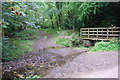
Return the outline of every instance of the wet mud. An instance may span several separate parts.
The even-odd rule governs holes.
[[[3,63],[3,79],[4,79],[8,78],[12,80],[14,77],[19,78],[25,78],[29,76],[37,76],[35,75],[42,77],[43,77],[49,74],[53,68],[58,67],[60,67],[67,63],[69,61],[73,59],[82,53],[74,53],[64,56],[62,56],[58,54],[51,52],[47,51],[47,50],[51,48],[46,48],[47,49],[41,50],[38,51],[40,52],[32,52],[25,55],[19,58],[20,59],[16,61],[12,61]],[[54,49],[61,49],[61,47],[50,47]]]

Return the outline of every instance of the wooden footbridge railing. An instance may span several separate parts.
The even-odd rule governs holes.
[[[82,28],[80,29],[80,33],[82,37],[82,39],[95,40],[110,40],[114,38],[117,38],[117,40],[120,36],[120,27],[109,27],[107,28]]]

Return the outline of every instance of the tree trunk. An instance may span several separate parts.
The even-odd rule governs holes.
[[[61,27],[62,21],[61,23],[62,19],[61,18],[62,14],[60,10],[62,9],[62,2],[56,2],[56,6],[58,10],[60,13],[58,14],[57,21],[57,26]]]

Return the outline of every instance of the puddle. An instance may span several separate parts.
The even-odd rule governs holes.
[[[11,69],[11,71],[4,71],[3,76],[3,78],[7,78],[20,77],[18,78],[24,77],[37,75],[38,76],[42,76],[42,77],[50,73],[53,68],[59,66],[61,66],[66,63],[66,62],[62,56],[57,54],[46,51],[42,51],[38,52],[33,52],[29,54],[27,54],[22,57],[17,61],[15,61],[17,62],[13,64],[9,63],[10,66],[13,66],[14,64],[14,69]],[[19,64],[19,68],[18,66]]]
[[[67,60],[65,61],[69,60],[72,60],[76,57],[82,53],[73,53],[68,55],[67,54],[64,58]]]
[[[50,47],[44,48],[44,50],[53,49],[61,49],[66,47],[58,46],[52,46]]]
[[[43,77],[49,74],[53,68],[60,66],[60,67],[64,65],[65,63],[66,65],[66,62],[73,59],[81,53],[76,53],[65,56],[64,57],[60,55],[50,52],[46,51],[47,50],[43,50],[39,52],[34,52],[27,54],[20,58],[20,60],[16,61],[16,65],[19,64],[19,68],[17,65],[17,68],[11,69],[11,71],[4,71],[3,76],[4,79],[8,78],[13,79],[15,77],[19,78],[31,76],[37,76],[35,75]],[[61,47],[57,47],[57,49],[59,48]],[[10,65],[12,65],[11,63]]]

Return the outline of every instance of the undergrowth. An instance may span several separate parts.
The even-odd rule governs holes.
[[[116,51],[120,50],[119,45],[120,47],[119,41],[117,40],[112,40],[107,42],[100,41],[102,42],[97,42],[93,48],[92,47],[91,52],[105,51]]]
[[[17,38],[23,40],[30,40],[39,39],[39,35],[38,37],[39,33],[38,30],[32,29],[27,29],[18,33],[16,33],[15,38]]]
[[[54,37],[60,35],[57,33],[61,30],[56,28],[54,29],[50,28],[44,29],[41,28],[40,30],[41,30],[48,33]]]
[[[42,76],[34,75],[36,76],[31,76],[18,78],[17,79],[15,76],[13,80],[34,80],[40,78],[42,78]]]
[[[38,39],[39,38],[39,34],[37,30],[33,30],[27,31],[29,30],[25,30],[21,32],[20,31],[17,35],[16,33],[16,37],[12,38],[8,38],[4,37],[2,41],[2,56],[1,57],[3,61],[8,61],[16,59],[18,59],[18,57],[25,54],[25,53],[33,51],[33,46],[34,40]],[[19,34],[19,38],[18,36]]]
[[[57,37],[58,38],[54,38],[54,42],[57,44],[63,45],[67,47],[71,47],[72,45],[72,43],[70,39],[61,38]]]
[[[95,43],[95,45],[91,47],[87,48],[88,47],[84,47],[83,43],[81,39],[81,38],[77,32],[70,30],[66,30],[52,29],[43,29],[43,31],[47,32],[52,35],[53,35],[53,41],[57,44],[63,45],[67,47],[72,47],[76,49],[89,49],[91,53],[92,52],[105,51],[116,51],[120,50],[119,45],[120,47],[119,43],[120,41],[116,39],[114,39],[110,41],[105,42],[103,41]],[[61,38],[61,36],[71,36],[71,38],[67,39],[69,38]]]
[[[51,29],[47,28],[49,29],[41,29],[46,32],[47,32],[53,36],[53,41],[57,44],[63,45],[67,47],[83,47],[81,39],[78,32],[76,32],[72,30],[64,30],[60,29],[62,30],[58,29]],[[64,38],[67,37],[69,38]]]

